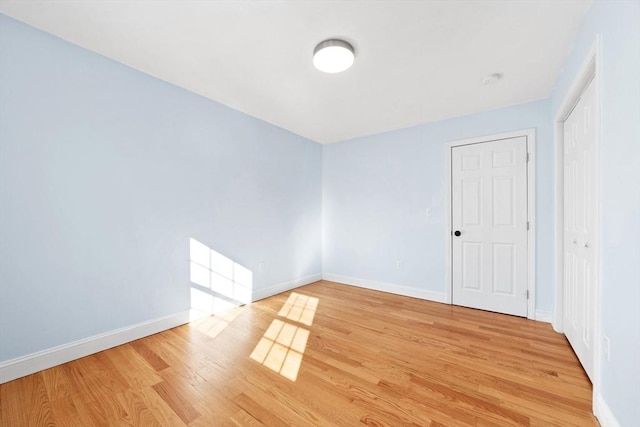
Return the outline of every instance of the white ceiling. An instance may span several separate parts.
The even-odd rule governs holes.
[[[15,18],[142,71],[321,143],[330,143],[548,97],[590,2],[582,0],[496,1],[57,1],[32,1],[0,1],[0,11]],[[356,48],[356,62],[352,68],[341,74],[323,74],[312,67],[312,52],[316,44],[328,38],[343,38]],[[492,86],[482,86],[483,76],[495,72],[505,73],[502,82]]]

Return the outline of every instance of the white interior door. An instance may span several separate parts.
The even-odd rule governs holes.
[[[593,348],[594,326],[593,315],[595,311],[594,300],[594,281],[596,277],[594,248],[595,236],[594,228],[596,209],[594,173],[595,163],[594,153],[596,133],[594,124],[595,110],[594,84],[590,84],[565,122],[564,127],[564,284],[564,332],[588,375],[592,379],[594,360]]]
[[[528,262],[527,173],[527,139],[523,136],[488,142],[452,147],[451,181],[452,195],[452,300],[453,304],[527,317]]]

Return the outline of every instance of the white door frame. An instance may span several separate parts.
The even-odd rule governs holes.
[[[527,310],[527,318],[535,320],[535,247],[536,224],[535,216],[535,128],[521,130],[449,142],[447,146],[445,162],[446,178],[446,230],[445,246],[446,262],[446,286],[445,303],[452,304],[452,226],[451,193],[452,187],[451,182],[452,176],[451,172],[452,151],[454,147],[526,136],[529,159],[527,166],[527,198],[529,229],[527,238],[528,244],[528,281],[527,288],[529,296]]]
[[[555,306],[552,324],[554,329],[558,332],[563,333],[564,303],[564,165],[564,122],[570,114],[590,82],[594,85],[596,110],[594,120],[596,128],[596,138],[594,146],[595,162],[594,166],[595,198],[595,234],[592,246],[595,257],[594,265],[596,270],[594,287],[592,296],[595,308],[594,319],[594,340],[593,413],[598,416],[597,402],[599,394],[601,362],[601,249],[601,205],[600,200],[601,194],[600,161],[601,121],[601,36],[598,35],[584,63],[576,75],[572,84],[561,104],[554,118],[555,148],[555,283]]]

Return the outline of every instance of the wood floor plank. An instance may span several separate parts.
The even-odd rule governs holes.
[[[186,425],[200,417],[200,414],[193,406],[190,401],[189,396],[185,396],[183,392],[188,388],[184,387],[180,387],[178,381],[171,382],[164,381],[152,386],[152,387],[156,392],[178,416]]]
[[[129,344],[134,348],[134,350],[137,352],[157,371],[160,371],[170,366],[159,356],[146,345],[143,340],[137,340]]]
[[[591,412],[591,385],[564,336],[554,332],[550,325],[521,318],[442,304],[322,281],[303,287],[0,385],[0,422],[2,426],[186,426],[489,426],[598,426]],[[301,316],[304,303],[316,298],[318,306]],[[281,311],[290,297],[302,305]],[[304,341],[293,341],[298,332]]]
[[[150,387],[145,387],[139,390],[139,396],[143,401],[145,405],[153,415],[161,426],[184,427],[186,425],[163,399]]]
[[[137,426],[147,426],[151,427],[156,426],[162,426],[153,413],[152,409],[147,405],[144,399],[141,395],[143,391],[139,390],[128,389],[123,393],[115,396],[119,403],[125,410],[127,412],[127,416],[123,419],[128,425]]]

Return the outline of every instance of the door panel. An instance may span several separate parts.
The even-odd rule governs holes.
[[[516,271],[515,266],[516,262],[515,249],[515,245],[511,244],[494,243],[493,246],[494,250],[493,259],[494,263],[493,270],[494,274],[493,287],[493,292],[511,296],[515,296],[516,289],[515,282],[515,275]]]
[[[493,226],[514,226],[514,221],[513,214],[515,209],[514,205],[516,201],[514,190],[515,180],[513,176],[505,176],[501,177],[492,177],[493,185]]]
[[[480,291],[482,287],[481,262],[482,260],[482,247],[480,242],[463,242],[463,272],[462,270],[463,277],[463,281],[462,285],[465,290]]]
[[[462,220],[463,224],[478,226],[480,225],[481,201],[480,180],[470,179],[462,183],[462,196],[461,200],[463,217]]]
[[[595,99],[593,85],[589,84],[582,96],[564,124],[564,255],[565,259],[564,304],[563,310],[566,335],[589,377],[593,375],[593,345],[592,341],[594,324],[592,315],[595,309],[593,302],[595,271],[595,255],[592,244],[595,240],[594,229],[595,212],[594,181],[594,172],[595,166],[593,153],[596,135],[592,121],[595,113]]]
[[[454,304],[527,317],[528,256],[527,249],[527,137],[518,137],[452,148],[452,219],[453,229],[461,232],[460,236],[452,236],[452,300]]]

